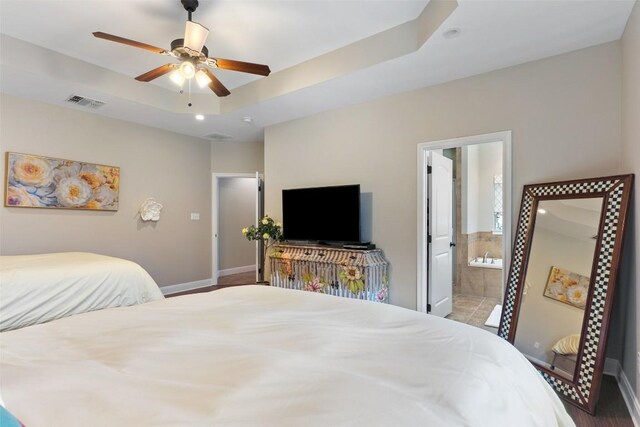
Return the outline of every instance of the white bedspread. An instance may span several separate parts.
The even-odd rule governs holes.
[[[89,253],[73,252],[18,256],[0,256],[0,331],[8,330],[41,323],[79,313],[111,307],[126,306],[147,302],[164,298],[156,283],[146,271],[136,263],[122,259]]]
[[[189,295],[132,307],[86,313],[50,323],[0,334],[1,392],[9,410],[30,427],[47,426],[396,426],[573,426],[560,401],[527,360],[507,342],[478,328],[392,306],[278,288],[243,286],[203,294]]]

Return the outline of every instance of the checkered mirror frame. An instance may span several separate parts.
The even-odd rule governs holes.
[[[542,375],[562,397],[571,403],[591,413],[595,411],[604,361],[604,354],[607,330],[622,245],[623,229],[633,181],[633,175],[618,176],[585,180],[560,182],[525,186],[521,206],[513,250],[512,260],[503,307],[503,311],[498,335],[513,343],[517,324],[518,306],[522,290],[535,218],[534,208],[539,200],[552,199],[569,199],[577,197],[605,197],[605,205],[597,241],[595,258],[596,266],[596,274],[591,280],[590,300],[588,300],[580,352],[577,361],[578,371],[573,381],[561,377],[546,368],[536,366]]]

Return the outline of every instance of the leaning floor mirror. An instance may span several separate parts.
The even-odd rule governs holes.
[[[608,326],[613,303],[613,296],[620,260],[626,215],[633,183],[633,174],[609,177],[530,185],[524,187],[520,213],[498,335],[508,340],[530,360],[561,397],[578,407],[593,414],[597,402],[604,365]]]

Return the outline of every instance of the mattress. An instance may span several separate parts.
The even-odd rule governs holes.
[[[511,344],[479,328],[393,306],[268,286],[240,286],[203,294],[188,295],[136,306],[92,312],[0,334],[1,393],[8,409],[28,426],[452,426],[574,426],[559,399],[528,361]]]
[[[162,293],[153,279],[142,267],[135,263],[127,260],[90,253],[73,252],[18,256],[0,256],[0,331],[10,330],[45,322],[79,313],[112,307],[127,306],[163,299]]]

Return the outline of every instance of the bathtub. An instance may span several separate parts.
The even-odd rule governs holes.
[[[499,269],[503,269],[503,260],[496,258],[486,258],[486,261],[483,262],[483,257],[478,257],[470,260],[469,262],[469,266],[474,267],[486,268]]]

